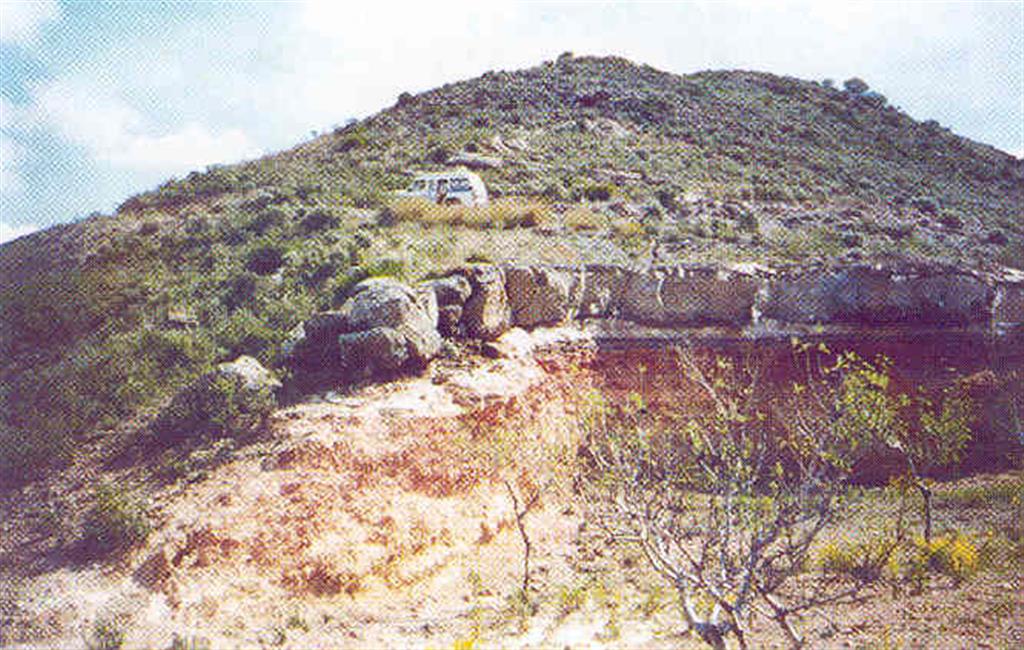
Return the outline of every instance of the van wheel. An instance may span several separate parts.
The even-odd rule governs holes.
[[[460,205],[461,201],[459,199],[453,198],[448,198],[444,200],[444,205],[452,206],[453,205]]]

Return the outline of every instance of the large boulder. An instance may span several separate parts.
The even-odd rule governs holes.
[[[464,306],[461,325],[466,336],[483,340],[493,340],[509,329],[511,320],[503,273],[501,268],[493,266],[474,266],[461,270],[462,275],[470,282],[472,292]]]
[[[404,334],[398,330],[390,327],[375,327],[370,329],[338,335],[339,361],[342,366],[362,373],[371,374],[394,372],[403,368],[410,361],[410,347]]]
[[[282,386],[272,372],[263,367],[255,358],[242,356],[233,361],[220,364],[212,371],[201,376],[176,394],[154,422],[154,431],[161,441],[168,443],[205,436],[240,435],[259,427],[276,406],[275,392]]]
[[[395,327],[411,320],[421,319],[429,320],[420,303],[420,296],[410,287],[394,279],[383,277],[364,280],[355,286],[350,296],[338,312],[342,318],[345,331],[351,332],[369,329],[379,326]]]
[[[292,329],[282,346],[282,354],[291,366],[300,369],[324,369],[332,366],[337,356],[337,336],[347,331],[346,319],[338,311],[329,311],[315,314]]]
[[[472,292],[472,288],[468,280],[462,275],[451,275],[424,283],[434,291],[438,305],[443,307],[449,305],[463,305],[469,298]]]
[[[580,275],[569,270],[549,267],[516,267],[505,268],[505,286],[513,325],[527,327],[564,322],[574,317],[579,305],[581,280]]]
[[[434,289],[426,286],[412,288],[392,278],[372,278],[359,283],[339,310],[314,315],[294,331],[283,348],[292,365],[302,371],[315,373],[324,372],[364,376],[422,369],[440,351],[441,339],[437,330],[439,310]]]
[[[439,307],[438,330],[442,336],[452,338],[460,336],[460,322],[462,317],[463,309],[462,305],[456,304],[450,304]]]

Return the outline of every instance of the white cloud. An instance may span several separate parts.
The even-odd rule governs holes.
[[[4,97],[0,95],[0,198],[9,197],[21,191],[23,185],[19,167],[25,158],[25,148],[10,135],[7,130],[16,125],[19,112],[15,106]]]
[[[5,222],[0,222],[0,244],[4,243],[39,230],[39,226],[35,224],[9,224]]]
[[[1,0],[0,5],[0,43],[6,43],[20,45],[27,45],[33,43],[38,37],[43,25],[59,18],[60,10],[56,0]]]
[[[23,186],[19,167],[25,158],[26,151],[23,146],[7,134],[0,132],[0,199],[19,193]]]
[[[192,122],[160,132],[146,117],[108,90],[69,80],[59,80],[37,88],[34,97],[32,120],[36,125],[53,128],[66,139],[84,148],[93,160],[123,169],[177,174],[217,163],[235,162],[260,153],[242,129],[232,128],[216,133],[198,122]]]
[[[121,147],[104,151],[100,159],[115,165],[140,169],[152,169],[174,173],[178,173],[217,163],[234,162],[257,154],[257,149],[241,129],[232,129],[219,133],[211,133],[199,124],[191,123],[178,130],[161,136],[135,135],[128,137]]]

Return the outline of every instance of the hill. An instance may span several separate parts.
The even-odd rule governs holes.
[[[41,466],[65,461],[96,432],[110,433],[158,408],[172,391],[220,361],[248,353],[273,366],[289,330],[315,311],[339,305],[354,282],[374,274],[416,279],[471,260],[645,263],[655,253],[666,261],[755,261],[925,259],[976,267],[1017,265],[1024,250],[1024,165],[1007,154],[955,135],[933,122],[917,122],[859,83],[843,88],[761,73],[732,71],[677,76],[616,58],[564,57],[517,72],[495,72],[413,96],[403,93],[394,107],[276,155],[195,173],[126,200],[115,213],[40,232],[0,246],[0,450],[0,476],[22,479]],[[411,171],[461,163],[478,169],[498,202],[477,212],[390,204],[388,193],[407,184]]]

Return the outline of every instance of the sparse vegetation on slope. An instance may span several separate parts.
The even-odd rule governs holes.
[[[858,85],[844,89],[755,72],[707,72],[680,77],[619,59],[565,56],[526,71],[493,72],[415,96],[404,94],[397,105],[357,124],[334,130],[289,151],[246,163],[198,171],[126,200],[115,215],[63,226],[0,247],[0,380],[2,475],[9,480],[65,458],[84,435],[127,416],[158,409],[170,394],[219,362],[245,353],[273,365],[289,331],[314,311],[337,306],[355,282],[369,275],[392,274],[411,280],[468,260],[643,262],[657,240],[662,261],[779,261],[838,256],[853,260],[906,255],[972,263],[1016,263],[1024,249],[1024,173],[1019,160],[956,136],[933,123],[915,121]],[[389,191],[405,186],[411,170],[443,166],[453,159],[476,166],[494,195],[510,197],[485,208],[436,211],[389,206]]]

